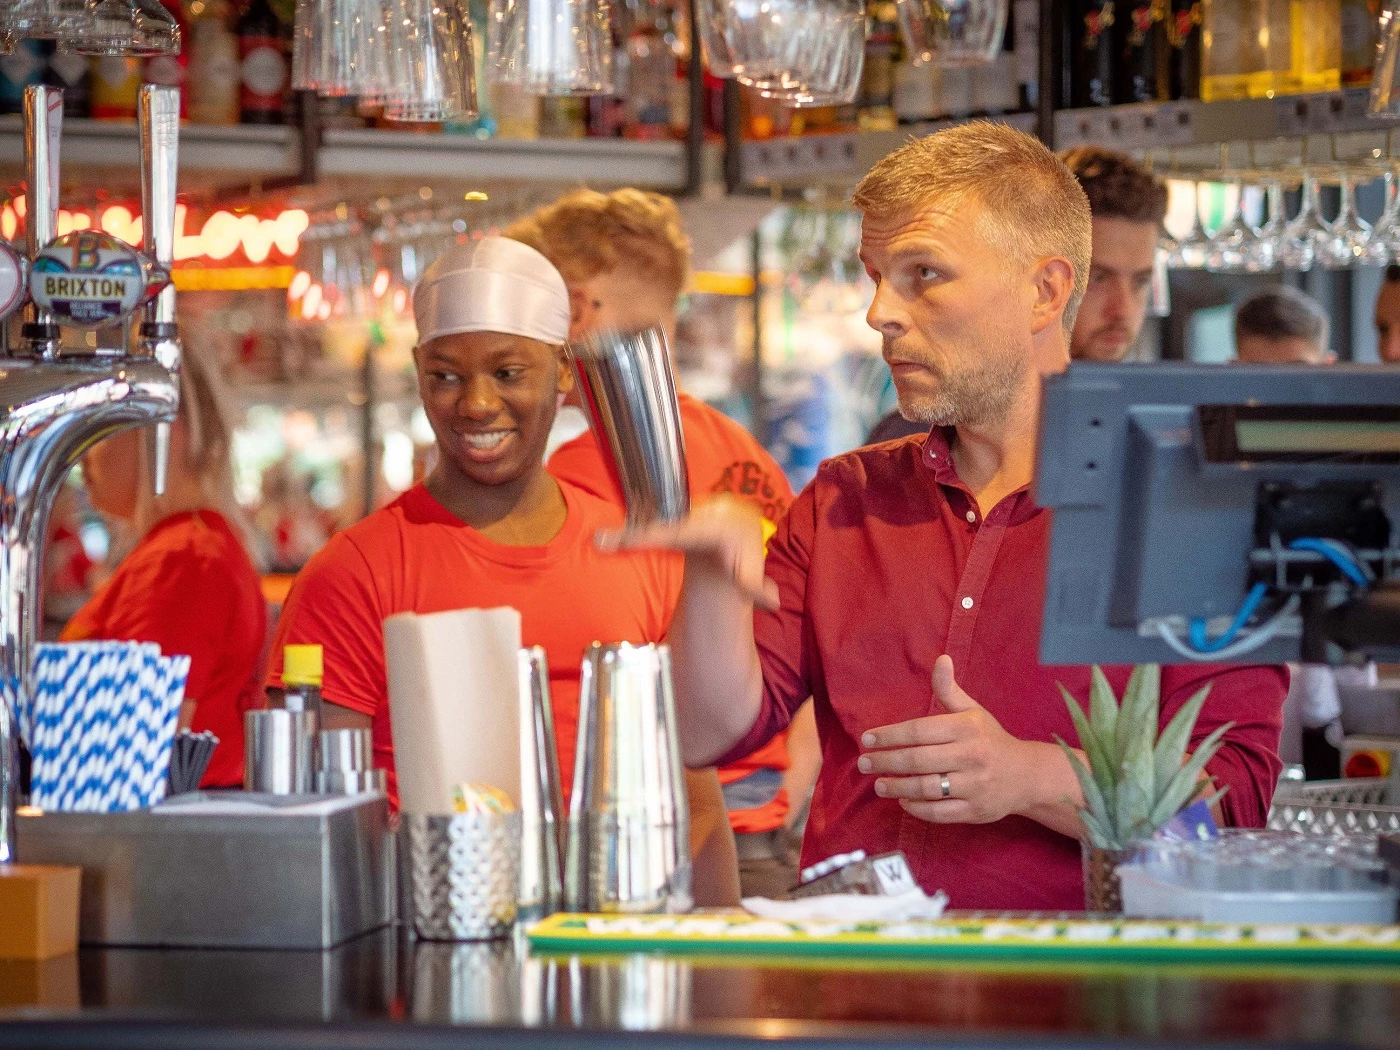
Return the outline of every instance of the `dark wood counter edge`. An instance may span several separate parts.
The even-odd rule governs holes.
[[[892,1031],[855,1025],[839,1034],[816,1035],[790,1031],[778,1035],[764,1025],[737,1025],[711,1029],[628,1032],[608,1029],[445,1026],[382,1021],[312,1024],[244,1025],[168,1020],[36,1017],[19,1020],[0,1020],[0,1050],[220,1050],[443,1050],[468,1046],[476,1050],[520,1050],[527,1047],[581,1046],[625,1050],[663,1047],[667,1050],[737,1050],[780,1042],[797,1050],[846,1050],[857,1046],[893,1050],[965,1050],[1034,1046],[1048,1050],[1099,1050],[1110,1045],[1116,1050],[1161,1050],[1165,1047],[1200,1047],[1200,1041],[1154,1041],[1012,1033],[972,1038],[952,1032],[933,1031],[912,1038],[908,1028]],[[1210,1043],[1212,1050],[1230,1050],[1247,1045],[1233,1041]],[[1291,1042],[1272,1045],[1302,1049],[1314,1044]],[[785,1024],[787,1028],[830,1027]]]

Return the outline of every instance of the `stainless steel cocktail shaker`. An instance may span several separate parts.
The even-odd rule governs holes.
[[[571,910],[603,912],[686,912],[692,905],[688,807],[677,732],[669,651],[664,645],[594,644],[586,651],[582,666],[578,743],[570,808],[565,876],[566,903]]]
[[[552,914],[563,906],[562,835],[562,811],[561,786],[546,654],[542,647],[522,648],[518,655],[521,707],[521,794],[522,834],[519,918],[531,921]]]
[[[625,498],[628,526],[681,519],[689,512],[690,500],[685,450],[675,383],[665,332],[655,327],[638,332],[603,332],[569,344],[568,349],[587,414],[605,461]]]

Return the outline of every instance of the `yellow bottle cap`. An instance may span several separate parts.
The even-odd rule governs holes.
[[[323,677],[323,654],[321,645],[311,644],[289,645],[284,647],[284,661],[282,679],[284,686],[321,686]]]

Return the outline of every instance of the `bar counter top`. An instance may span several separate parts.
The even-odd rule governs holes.
[[[1208,965],[1119,965],[1059,967],[1014,964],[891,964],[690,958],[647,955],[533,957],[518,943],[470,944],[416,943],[388,929],[323,952],[90,948],[44,963],[0,962],[0,1047],[100,1047],[104,1050],[327,1048],[598,1046],[730,1047],[781,1039],[808,1046],[1054,1045],[1318,1045],[1371,1048],[1400,1046],[1400,968],[1227,969]]]

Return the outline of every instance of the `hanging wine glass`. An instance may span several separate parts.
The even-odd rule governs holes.
[[[1320,240],[1318,246],[1318,261],[1325,267],[1331,269],[1346,269],[1365,258],[1372,227],[1357,214],[1355,191],[1355,181],[1348,172],[1343,172],[1340,177],[1340,204],[1338,216],[1328,225],[1329,236]]]
[[[1289,219],[1286,211],[1284,190],[1281,182],[1275,177],[1266,182],[1264,187],[1267,218],[1256,230],[1256,237],[1252,246],[1252,272],[1265,272],[1273,270],[1279,263],[1278,257]]]
[[[822,0],[805,3],[796,8],[789,20],[782,70],[774,74],[758,76],[747,73],[734,74],[740,82],[758,90],[763,97],[776,99],[792,107],[845,105],[854,101],[859,90],[865,51],[865,20],[863,0]]]
[[[1200,217],[1199,195],[1200,185],[1192,182],[1190,194],[1191,206],[1190,210],[1191,226],[1184,237],[1175,240],[1174,246],[1168,248],[1167,264],[1170,268],[1193,269],[1201,269],[1205,267],[1211,244]]]
[[[1311,269],[1317,260],[1319,246],[1330,238],[1331,232],[1329,225],[1321,214],[1317,177],[1306,170],[1303,177],[1299,212],[1288,224],[1284,231],[1278,253],[1278,260],[1281,266],[1292,270],[1305,271]]]
[[[1248,222],[1244,213],[1245,188],[1241,180],[1236,180],[1233,184],[1234,204],[1229,217],[1210,235],[1205,267],[1212,272],[1257,272],[1257,250],[1258,233]]]
[[[1009,6],[1008,0],[896,0],[897,15],[909,57],[915,65],[930,63],[947,66],[988,64],[995,60],[1002,47]]]
[[[1400,260],[1400,195],[1397,191],[1397,179],[1392,169],[1384,172],[1385,204],[1382,214],[1372,229],[1366,252],[1365,262],[1380,265]]]
[[[78,54],[101,56],[146,57],[180,54],[181,35],[179,26],[173,15],[156,0],[86,0],[84,16],[80,28],[70,32],[64,43],[65,49]]]
[[[606,0],[489,0],[487,50],[497,83],[520,87],[537,95],[613,94],[615,90],[610,10]]]

